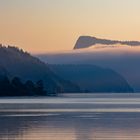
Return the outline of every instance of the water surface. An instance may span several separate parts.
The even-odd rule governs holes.
[[[140,140],[140,94],[98,94],[79,94],[81,95],[73,94],[68,94],[60,97],[38,98],[0,98],[0,139],[3,140]]]

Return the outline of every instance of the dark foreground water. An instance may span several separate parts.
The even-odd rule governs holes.
[[[110,94],[101,95],[84,95],[68,95],[63,97],[45,98],[21,98],[6,98],[0,99],[0,139],[3,140],[140,140],[140,94],[118,94],[120,95],[115,94],[109,95]]]

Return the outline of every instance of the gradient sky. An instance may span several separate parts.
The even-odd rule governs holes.
[[[87,35],[99,37],[104,38],[116,39],[121,40],[140,40],[140,0],[0,0],[0,43],[5,44],[15,45],[23,49],[32,53],[43,53],[53,51],[69,50],[73,48],[75,42],[80,35]]]

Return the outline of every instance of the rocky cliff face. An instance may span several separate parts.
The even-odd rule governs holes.
[[[93,45],[99,44],[106,45],[111,45],[118,44],[132,46],[140,46],[140,42],[138,41],[120,41],[114,40],[104,39],[100,39],[95,37],[87,36],[80,36],[77,41],[74,47],[74,49],[78,49],[87,48]]]

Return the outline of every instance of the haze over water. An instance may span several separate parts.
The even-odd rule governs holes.
[[[0,99],[0,139],[5,140],[67,140],[140,140],[140,95],[138,94],[88,94],[72,95],[68,94],[60,97],[42,98],[5,98]]]

